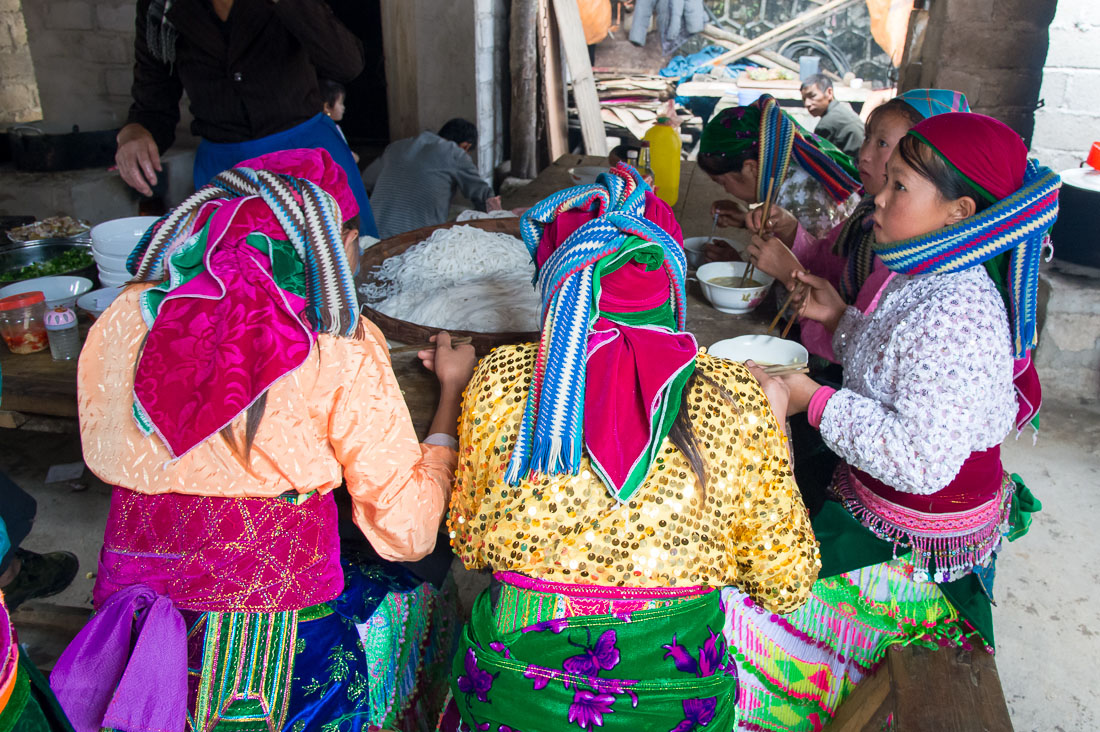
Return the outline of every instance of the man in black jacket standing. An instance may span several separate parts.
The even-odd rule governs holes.
[[[213,176],[243,160],[281,149],[324,147],[345,170],[360,207],[362,233],[377,235],[369,202],[351,152],[335,124],[323,113],[317,75],[347,83],[362,71],[364,60],[361,42],[334,16],[324,0],[137,0],[133,101],[126,125],[119,131],[116,161],[124,181],[144,195],[150,195],[161,167],[159,154],[173,144],[181,95],[186,90],[194,118],[191,131],[203,139],[196,155],[194,178],[196,188],[206,184]]]

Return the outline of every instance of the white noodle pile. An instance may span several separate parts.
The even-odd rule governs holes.
[[[539,305],[532,282],[534,267],[526,248],[518,238],[469,226],[457,226],[435,231],[428,239],[385,261],[374,273],[375,282],[362,285],[360,291],[364,301],[385,315],[428,327],[486,332],[537,331]]]

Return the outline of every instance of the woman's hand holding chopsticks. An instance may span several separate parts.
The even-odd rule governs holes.
[[[790,297],[790,312],[800,317],[807,318],[822,323],[830,333],[835,331],[847,307],[843,299],[829,281],[800,270],[795,270],[792,274],[795,284]]]
[[[797,232],[798,223],[794,216],[781,207],[773,203],[767,212],[767,221],[765,222],[763,216],[765,212],[762,206],[754,208],[747,213],[745,221],[745,228],[758,235],[762,228],[778,239],[786,246],[792,246]]]
[[[755,234],[745,251],[746,259],[754,264],[757,269],[776,278],[789,289],[793,288],[795,284],[792,274],[793,271],[802,269],[802,265],[795,256],[780,239],[775,237],[763,238]]]

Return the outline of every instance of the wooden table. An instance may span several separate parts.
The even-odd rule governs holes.
[[[691,280],[688,284],[687,329],[694,334],[701,346],[709,346],[719,340],[745,334],[764,333],[776,310],[775,298],[769,297],[752,314],[732,315],[719,312],[706,301],[697,282]],[[673,208],[685,237],[709,235],[713,224],[710,208],[713,200],[730,197],[691,161],[681,164],[680,194],[677,203]],[[438,398],[438,387],[433,376],[423,369],[413,353],[393,355],[393,367],[403,391],[419,436],[424,437]],[[568,169],[577,166],[606,165],[606,158],[580,155],[565,155],[545,170],[534,181],[502,198],[504,208],[529,207],[561,189],[574,185],[569,176]],[[719,229],[718,235],[737,244],[745,242],[745,230]]]
[[[49,349],[33,354],[12,354],[5,345],[0,345],[0,427],[18,427],[23,421],[22,415],[30,414],[52,417],[75,418],[77,414],[76,389],[76,360],[66,361],[53,361]],[[86,336],[87,327],[82,325],[81,332],[82,339]]]

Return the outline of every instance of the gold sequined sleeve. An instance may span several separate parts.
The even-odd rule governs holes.
[[[517,357],[534,345],[498,347],[480,361],[465,391],[458,428],[459,449],[454,491],[451,498],[450,514],[452,547],[468,569],[481,569],[489,564],[482,549],[488,528],[467,526],[467,518],[482,515],[483,501],[491,500],[489,494],[494,486],[491,476],[490,463],[500,463],[502,443],[500,434],[504,419],[489,419],[491,410],[505,408],[510,413],[523,410],[530,377],[524,377],[522,369],[513,368]],[[502,446],[510,452],[512,439]],[[507,378],[510,374],[515,375],[514,383]],[[497,459],[490,461],[494,451]]]
[[[738,444],[741,465],[733,489],[740,492],[740,508],[728,541],[729,561],[738,568],[738,587],[769,611],[788,614],[806,601],[820,568],[818,548],[806,509],[794,480],[788,456],[788,443],[757,381],[744,365],[715,360],[714,379],[735,396],[740,409],[731,436]]]
[[[453,478],[456,452],[448,447],[419,444],[381,335],[370,323],[363,341],[320,336],[319,342],[323,373],[334,368],[344,373],[336,393],[329,422],[329,440],[341,465],[353,503],[354,520],[376,551],[386,560],[407,561],[421,558],[433,550]]]

